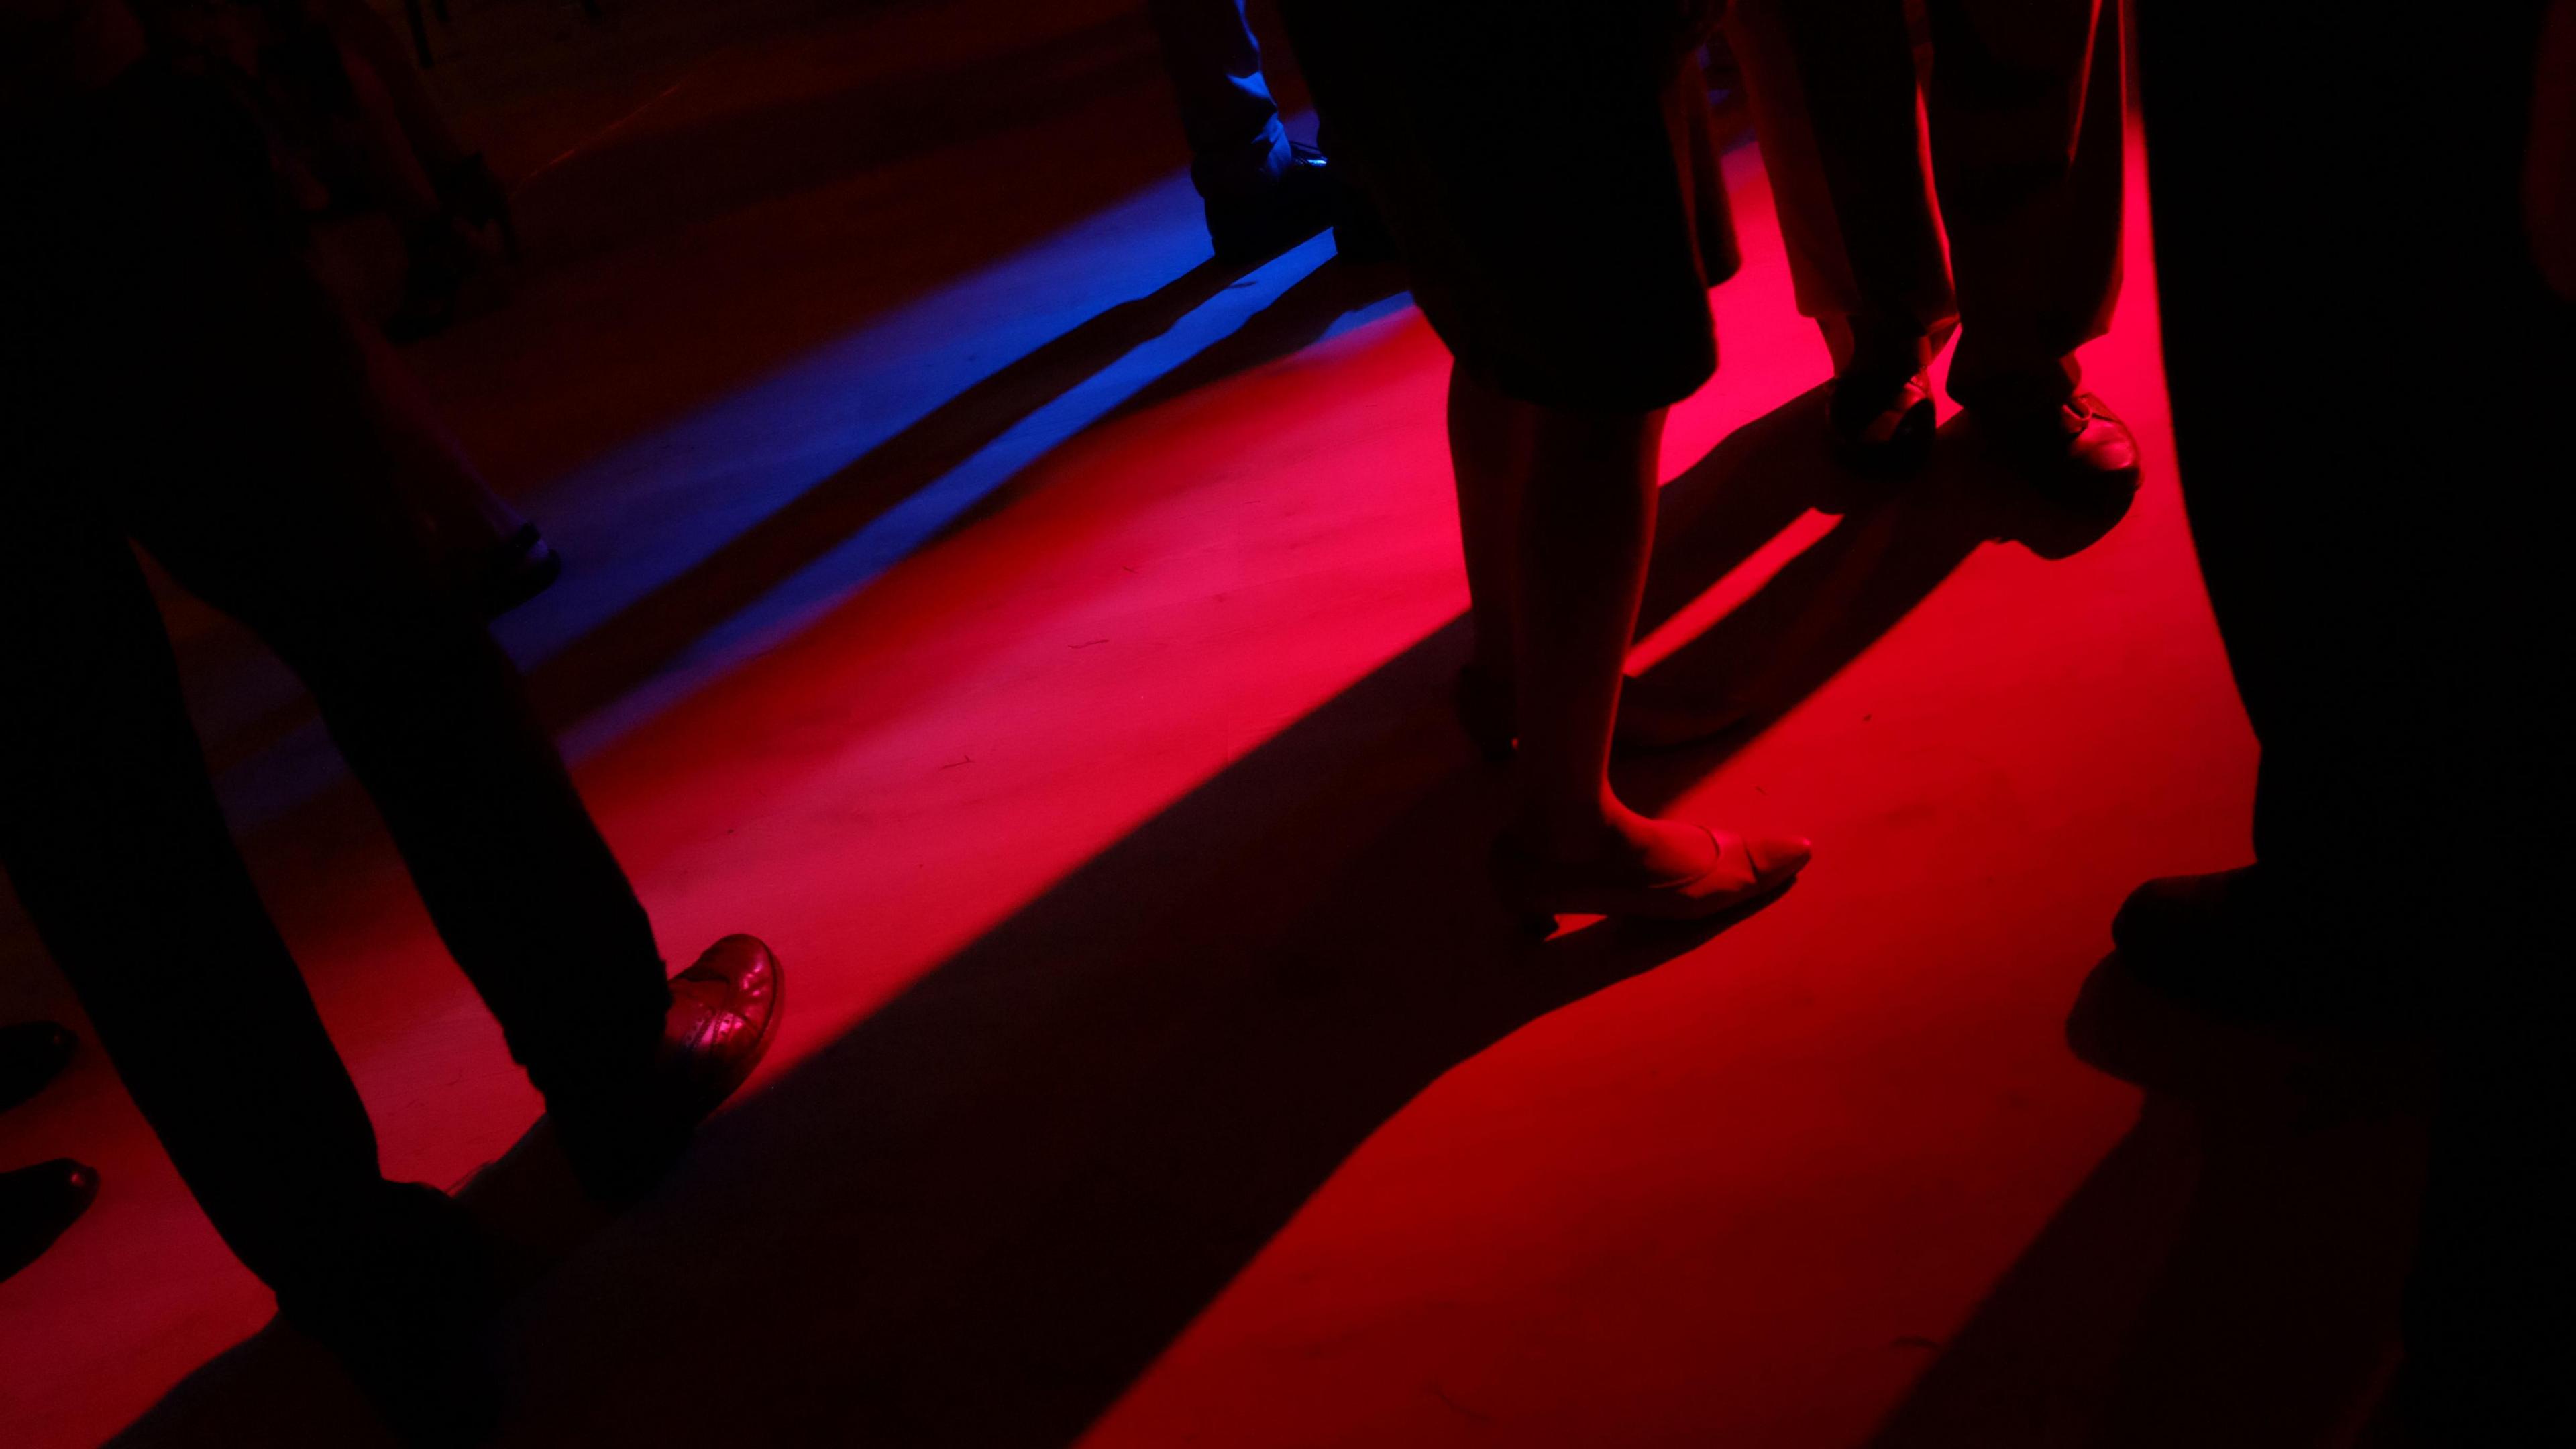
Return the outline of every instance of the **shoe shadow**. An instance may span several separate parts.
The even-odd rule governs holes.
[[[517,1305],[504,1331],[514,1404],[504,1443],[868,1442],[1069,1445],[1253,1259],[1365,1139],[1445,1073],[1536,1019],[1642,972],[1691,958],[1732,920],[1679,928],[1616,924],[1531,943],[1491,894],[1480,865],[1500,813],[1496,790],[1449,716],[1447,679],[1467,650],[1463,618],[1423,640],[1126,837],[710,1127],[675,1182],[608,1227]],[[1868,616],[1893,621],[1988,534],[1921,499],[1855,502],[1821,453],[1820,397],[1811,394],[1746,428],[1670,486],[1656,597],[1686,602],[1813,507],[1870,524],[1873,551],[1833,550],[1811,572],[1828,585],[1872,561],[1915,593]],[[194,1374],[116,1442],[364,1443],[365,1413],[309,1346],[274,1328]],[[720,1324],[723,1393],[707,1393],[703,1371],[640,1372],[707,1338]],[[1711,767],[1705,750],[1658,761],[1658,789],[1676,795]],[[1820,680],[1868,641],[1831,629],[1805,633],[1845,651],[1793,677]],[[1813,609],[1845,606],[1842,592],[1804,583],[1780,596]]]
[[[759,600],[776,583],[830,553],[835,547],[999,438],[1016,425],[1171,326],[1232,284],[1242,271],[1209,261],[1140,297],[1115,304],[987,376],[823,479],[677,576],[637,599],[537,666],[529,676],[529,691],[541,718],[553,730],[578,721],[643,685],[706,633]]]
[[[1446,714],[1444,678],[1464,652],[1463,620],[1418,644],[1127,837],[710,1127],[676,1182],[604,1231],[521,1303],[507,1331],[515,1404],[506,1443],[1073,1442],[1380,1126],[1451,1068],[1548,1012],[1693,952],[1728,925],[1585,930],[1541,945],[1524,938],[1483,879],[1483,849],[1498,818],[1493,788]],[[203,1370],[117,1442],[343,1442],[349,1400],[295,1386],[322,1368],[275,1330]],[[709,1395],[698,1372],[638,1372],[723,1324],[725,1392]]]
[[[2291,1042],[2201,1019],[2135,981],[2114,954],[2088,977],[2068,1022],[2069,1042],[2082,1060],[2147,1091],[2138,1122],[2075,1192],[1869,1442],[1873,1449],[2021,1449],[2025,1446],[2282,1446],[2350,1443],[2389,1364],[2423,1176],[2427,1064],[2405,1049]]]
[[[1908,479],[1871,479],[1837,466],[1825,446],[1828,390],[1820,386],[1740,429],[1663,490],[1656,545],[1639,626],[1640,637],[1670,622],[1809,511],[1841,516],[1832,528],[1789,560],[1737,605],[1644,672],[1642,686],[1688,702],[1693,713],[1732,724],[1690,748],[1627,753],[1616,770],[1622,788],[1640,806],[1667,803],[1805,700],[1905,618],[1984,543],[2010,540],[2051,561],[2069,557],[2102,538],[2124,517],[2134,493],[2124,488],[2088,498],[2046,498],[1989,456],[1959,418],[1941,430],[1924,471]]]
[[[1085,434],[1173,401],[1232,376],[1284,359],[1325,338],[1342,319],[1408,303],[1407,280],[1400,266],[1352,267],[1329,257],[1230,332],[1196,352],[1079,430]],[[925,547],[959,533],[1026,496],[1034,469],[1026,469],[961,512],[925,541]],[[1266,260],[1235,269],[1236,277],[1271,264]]]

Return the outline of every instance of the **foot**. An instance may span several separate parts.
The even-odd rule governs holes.
[[[504,1298],[492,1246],[456,1201],[421,1183],[384,1183],[363,1228],[340,1244],[315,1247],[308,1278],[279,1286],[280,1313],[290,1325],[317,1341],[338,1361],[400,1443],[425,1449],[477,1444],[489,1439],[501,1416],[501,1379],[490,1355],[488,1329]]]
[[[2395,1026],[2413,1013],[2393,966],[2399,957],[2384,939],[2374,939],[2351,910],[2334,909],[2312,894],[2287,891],[2259,865],[2216,873],[2151,880],[2131,893],[2111,925],[2123,963],[2137,980],[2191,1008],[2226,1021],[2257,1027]]]
[[[780,966],[766,944],[746,934],[722,938],[670,982],[672,1001],[649,1079],[641,1089],[581,1108],[558,1103],[554,1112],[565,1150],[587,1193],[612,1209],[632,1202],[660,1181],[676,1163],[696,1127],[746,1081],[767,1050],[783,999]]]
[[[783,979],[776,957],[762,940],[738,933],[719,940],[670,983],[673,999],[656,1068],[672,1090],[671,1108],[694,1123],[708,1116],[745,1082],[767,1052],[783,1001]]]
[[[1836,379],[1830,398],[1829,424],[1835,455],[1848,467],[1871,474],[1886,475],[1917,472],[1928,460],[1937,422],[1928,372],[1919,371],[1894,379],[1853,376]]]
[[[1570,914],[1685,920],[1703,919],[1764,901],[1790,884],[1811,858],[1811,843],[1800,837],[1745,837],[1683,822],[1654,819],[1622,811],[1624,817],[1608,823],[1589,850],[1567,853],[1510,832],[1497,840],[1491,864],[1498,890],[1536,935],[1553,930],[1555,915]]]
[[[97,1170],[69,1159],[58,1159],[0,1174],[0,1279],[5,1279],[35,1261],[92,1204],[99,1186]]]
[[[2135,489],[2140,474],[2139,453],[2133,432],[2095,394],[2080,391],[2062,402],[2045,408],[1986,409],[1975,412],[1978,429],[1992,447],[2035,485],[2054,493],[2086,495]]]
[[[1248,265],[1273,257],[1333,224],[1341,190],[1340,180],[1324,154],[1309,145],[1295,144],[1288,164],[1277,177],[1247,195],[1210,197],[1205,204],[1206,219],[1217,261],[1230,265]]]
[[[0,1027],[0,1111],[30,1100],[64,1068],[77,1047],[77,1038],[67,1029],[52,1021],[31,1021]]]

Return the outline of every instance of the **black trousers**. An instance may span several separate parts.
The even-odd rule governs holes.
[[[1800,111],[1770,119],[1802,126],[1822,177],[1783,187],[1784,206],[1829,214],[1793,216],[1783,227],[1804,242],[1834,237],[1857,294],[1848,317],[1854,373],[1901,376],[1924,364],[1955,320],[1960,332],[1949,388],[1967,406],[2053,406],[2074,393],[2080,376],[2075,349],[2107,330],[2120,287],[2124,171],[2121,25],[2119,0],[1926,0],[1933,61],[1929,84],[1919,88],[1903,0],[1773,0],[1779,14],[1746,16],[1757,41],[1777,32],[1786,46],[1752,45],[1753,84],[1800,97]],[[1765,139],[1772,152],[1793,156],[1805,148],[1786,137]]]
[[[2398,31],[2321,18],[2310,6],[2155,3],[2141,6],[2139,32],[2167,369],[2185,497],[2209,593],[2262,753],[2254,842],[2264,873],[2348,931],[2317,943],[2409,978],[2444,1032],[2444,1079],[2423,1252],[2408,1311],[2408,1394],[2429,1444],[2564,1443],[2568,1196],[2565,949],[2551,928],[2566,888],[2567,424],[2576,387],[2576,309],[2548,292],[2530,257],[2520,192],[2540,3],[2459,7]]]
[[[1253,192],[1279,176],[1290,160],[1290,144],[1263,71],[1259,43],[1244,12],[1243,0],[1150,0],[1147,8],[1180,109],[1183,129],[1193,153],[1192,181],[1203,198]]]
[[[641,1090],[669,998],[647,919],[527,705],[514,669],[461,599],[440,586],[392,484],[400,402],[369,386],[360,336],[305,269],[260,191],[266,172],[256,136],[216,94],[162,73],[141,70],[48,125],[24,129],[4,158],[25,225],[12,224],[0,332],[0,417],[7,419],[0,509],[0,862],[136,1101],[226,1242],[284,1298],[322,1294],[392,1211],[368,1117],[220,816],[160,619],[128,540],[141,545],[190,591],[254,629],[305,680],[348,763],[381,810],[440,932],[570,1134],[592,1136]]]

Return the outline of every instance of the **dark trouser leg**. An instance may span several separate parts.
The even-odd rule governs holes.
[[[99,527],[139,539],[189,588],[259,631],[306,679],[359,779],[373,793],[448,945],[500,1019],[512,1051],[572,1130],[575,1119],[618,1120],[657,1044],[669,995],[644,915],[527,708],[514,671],[461,601],[440,591],[392,483],[404,395],[372,388],[354,327],[302,265],[257,199],[266,173],[258,140],[200,87],[143,71],[100,98],[99,115],[66,143],[80,147],[42,173],[63,194],[34,210],[60,234],[38,237],[45,286],[25,295],[36,326],[9,334],[14,431],[45,464],[25,472],[23,511],[57,494],[82,506]],[[193,1027],[186,1011],[170,1009],[145,1055]],[[152,1062],[120,1056],[121,1070],[151,1073]],[[136,1010],[166,1011],[150,996]]]
[[[12,701],[0,714],[0,857],[32,921],[82,1000],[100,1041],[216,1229],[249,1268],[283,1290],[308,1282],[370,1213],[383,1187],[372,1126],[234,846],[210,789],[157,610],[120,533],[93,518],[45,518],[11,505],[0,525],[0,669]]]
[[[594,1119],[618,1117],[641,1087],[670,1001],[647,918],[527,704],[518,674],[462,599],[441,588],[391,484],[394,398],[367,392],[346,322],[313,290],[288,282],[269,311],[267,341],[232,359],[260,384],[204,423],[219,441],[231,429],[236,463],[220,480],[155,478],[134,489],[133,526],[139,539],[186,587],[256,630],[304,678],[353,771],[375,800],[446,944],[501,1023],[511,1049],[573,1136]]]
[[[1766,153],[1798,154],[1809,139],[1822,174],[1822,186],[1790,184],[1780,190],[1790,203],[1820,196],[1832,215],[1783,224],[1794,236],[1832,237],[1842,249],[1858,304],[1848,317],[1851,349],[1845,375],[1872,378],[1905,378],[1924,364],[1953,319],[1951,278],[1927,177],[1914,56],[1901,0],[1804,0],[1783,6],[1778,17],[1787,44],[1756,48],[1751,83],[1758,99],[1768,79],[1783,93],[1804,95],[1798,116],[1808,135],[1765,139]],[[1795,77],[1778,76],[1789,65]]]
[[[1193,154],[1192,179],[1202,197],[1246,194],[1277,178],[1289,160],[1289,142],[1262,72],[1260,49],[1245,16],[1241,0],[1149,0],[1148,9],[1180,107],[1183,127]]]
[[[2139,17],[2166,356],[2186,502],[2230,661],[2263,749],[2255,836],[2260,869],[2329,906],[2316,920],[2353,925],[2317,947],[2389,958],[2439,1011],[2445,1076],[2418,1274],[2410,1291],[2406,1403],[2424,1444],[2537,1444],[2564,1439],[2568,1197],[2564,966],[2556,904],[2564,896],[2568,803],[2558,701],[2567,693],[2564,492],[2532,485],[2563,473],[2565,400],[2576,386],[2576,310],[2544,291],[2521,230],[2520,173],[2539,4],[2462,10],[2390,47],[2384,34],[2318,23],[2303,7],[2154,5]],[[2363,357],[2392,380],[2381,407],[2316,428],[2284,424],[2281,359],[2290,348],[2330,369]]]
[[[1960,343],[1952,364],[1950,391],[1965,406],[2016,409],[2051,406],[2074,393],[2079,374],[2074,349],[2107,330],[2119,289],[2123,166],[2121,27],[2118,0],[1929,0],[1935,65],[1926,103],[1939,205],[1949,238],[1960,312]]]

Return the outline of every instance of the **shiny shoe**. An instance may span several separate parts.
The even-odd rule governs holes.
[[[2136,489],[2140,474],[2139,450],[2132,430],[2093,393],[2080,392],[2053,407],[2033,410],[1984,410],[1974,413],[1977,429],[1990,445],[2035,485],[2052,493],[2084,496]]]
[[[96,1197],[100,1179],[95,1169],[69,1159],[57,1159],[0,1174],[0,1279],[5,1279],[35,1261],[86,1211]]]
[[[783,1001],[783,976],[771,948],[753,936],[737,934],[719,940],[670,983],[673,999],[656,1068],[673,1093],[672,1108],[694,1123],[711,1113],[747,1080],[767,1052]]]
[[[1840,378],[1834,382],[1827,413],[1835,457],[1853,470],[1881,476],[1918,472],[1929,458],[1937,421],[1929,374],[1919,370],[1893,383],[1858,377]]]
[[[1331,226],[1342,203],[1340,177],[1320,150],[1303,144],[1293,144],[1290,162],[1276,178],[1246,196],[1212,196],[1205,202],[1205,215],[1216,259],[1222,264],[1247,266],[1271,258]]]
[[[745,934],[722,938],[669,984],[672,1000],[649,1076],[643,1083],[585,1099],[549,1094],[550,1113],[578,1181],[598,1204],[616,1209],[639,1199],[675,1167],[697,1126],[747,1080],[767,1051],[783,1000],[780,965],[765,943]]]
[[[1687,877],[1642,882],[1540,860],[1506,837],[1497,838],[1490,864],[1496,888],[1532,936],[1543,938],[1554,931],[1559,914],[1698,921],[1762,902],[1784,890],[1811,859],[1811,843],[1802,838],[1748,838],[1705,828],[1717,855],[1709,869]]]
[[[0,1111],[31,1099],[61,1072],[77,1049],[77,1037],[62,1025],[49,1021],[32,1021],[0,1026]]]

